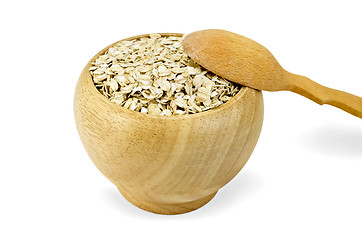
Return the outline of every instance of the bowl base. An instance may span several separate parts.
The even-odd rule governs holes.
[[[194,201],[176,204],[157,203],[144,200],[138,199],[132,196],[118,188],[120,192],[124,197],[124,198],[137,207],[146,211],[158,214],[171,215],[181,214],[193,211],[203,206],[207,203],[216,195],[217,191],[214,193],[200,199],[194,200]]]

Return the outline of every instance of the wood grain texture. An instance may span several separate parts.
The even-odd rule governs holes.
[[[105,51],[110,45],[95,55],[85,67],[80,76],[75,90],[74,107],[75,120],[81,140],[89,156],[98,169],[112,182],[116,185],[125,198],[133,204],[147,211],[163,214],[179,214],[194,210],[204,205],[215,195],[218,190],[226,184],[240,171],[247,161],[255,146],[261,130],[263,117],[263,99],[260,91],[245,87],[234,97],[226,103],[215,109],[200,113],[182,116],[157,116],[144,114],[126,109],[117,105],[98,92],[93,83],[88,69],[92,61]],[[126,39],[128,40],[141,37],[138,36]],[[178,36],[180,34],[161,34]]]
[[[182,44],[184,51],[196,62],[207,69],[229,80],[258,90],[275,91],[285,90],[295,92],[320,104],[328,104],[341,109],[357,117],[362,118],[362,98],[345,92],[328,88],[316,83],[309,79],[300,75],[292,74],[283,69],[275,58],[266,48],[254,41],[241,35],[223,30],[215,29],[192,32],[186,36]]]

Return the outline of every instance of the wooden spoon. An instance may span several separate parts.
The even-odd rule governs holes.
[[[196,62],[208,70],[229,80],[239,84],[260,90],[275,91],[288,90],[308,98],[321,105],[326,104],[332,105],[362,119],[362,98],[345,92],[325,87],[303,76],[291,73],[283,69],[274,57],[266,48],[254,41],[238,34],[223,30],[213,29],[209,30],[197,31],[187,35],[182,42],[182,46],[185,52]]]

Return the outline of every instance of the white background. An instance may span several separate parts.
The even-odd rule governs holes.
[[[254,1],[130,1],[2,1],[0,5],[0,66],[1,78],[0,159],[0,239],[208,239],[212,237],[226,239],[362,239],[362,120],[330,106],[320,106],[298,95],[287,92],[264,92],[265,116],[261,136],[253,154],[244,169],[205,206],[191,213],[174,216],[165,216],[148,213],[133,206],[120,195],[115,186],[98,171],[88,157],[78,137],[73,116],[73,95],[78,76],[89,59],[105,46],[123,38],[150,32],[178,32],[185,33],[208,28],[222,28],[252,38],[269,49],[285,69],[308,77],[324,85],[362,96],[362,18],[360,1]]]

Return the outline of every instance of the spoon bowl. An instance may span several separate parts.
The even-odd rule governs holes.
[[[285,71],[274,57],[266,48],[254,41],[246,37],[230,32],[223,30],[212,29],[210,30],[197,31],[187,35],[182,43],[183,50],[196,62],[205,68],[231,81],[257,89],[272,91],[277,91],[281,89],[286,90],[290,87],[284,77]]]

